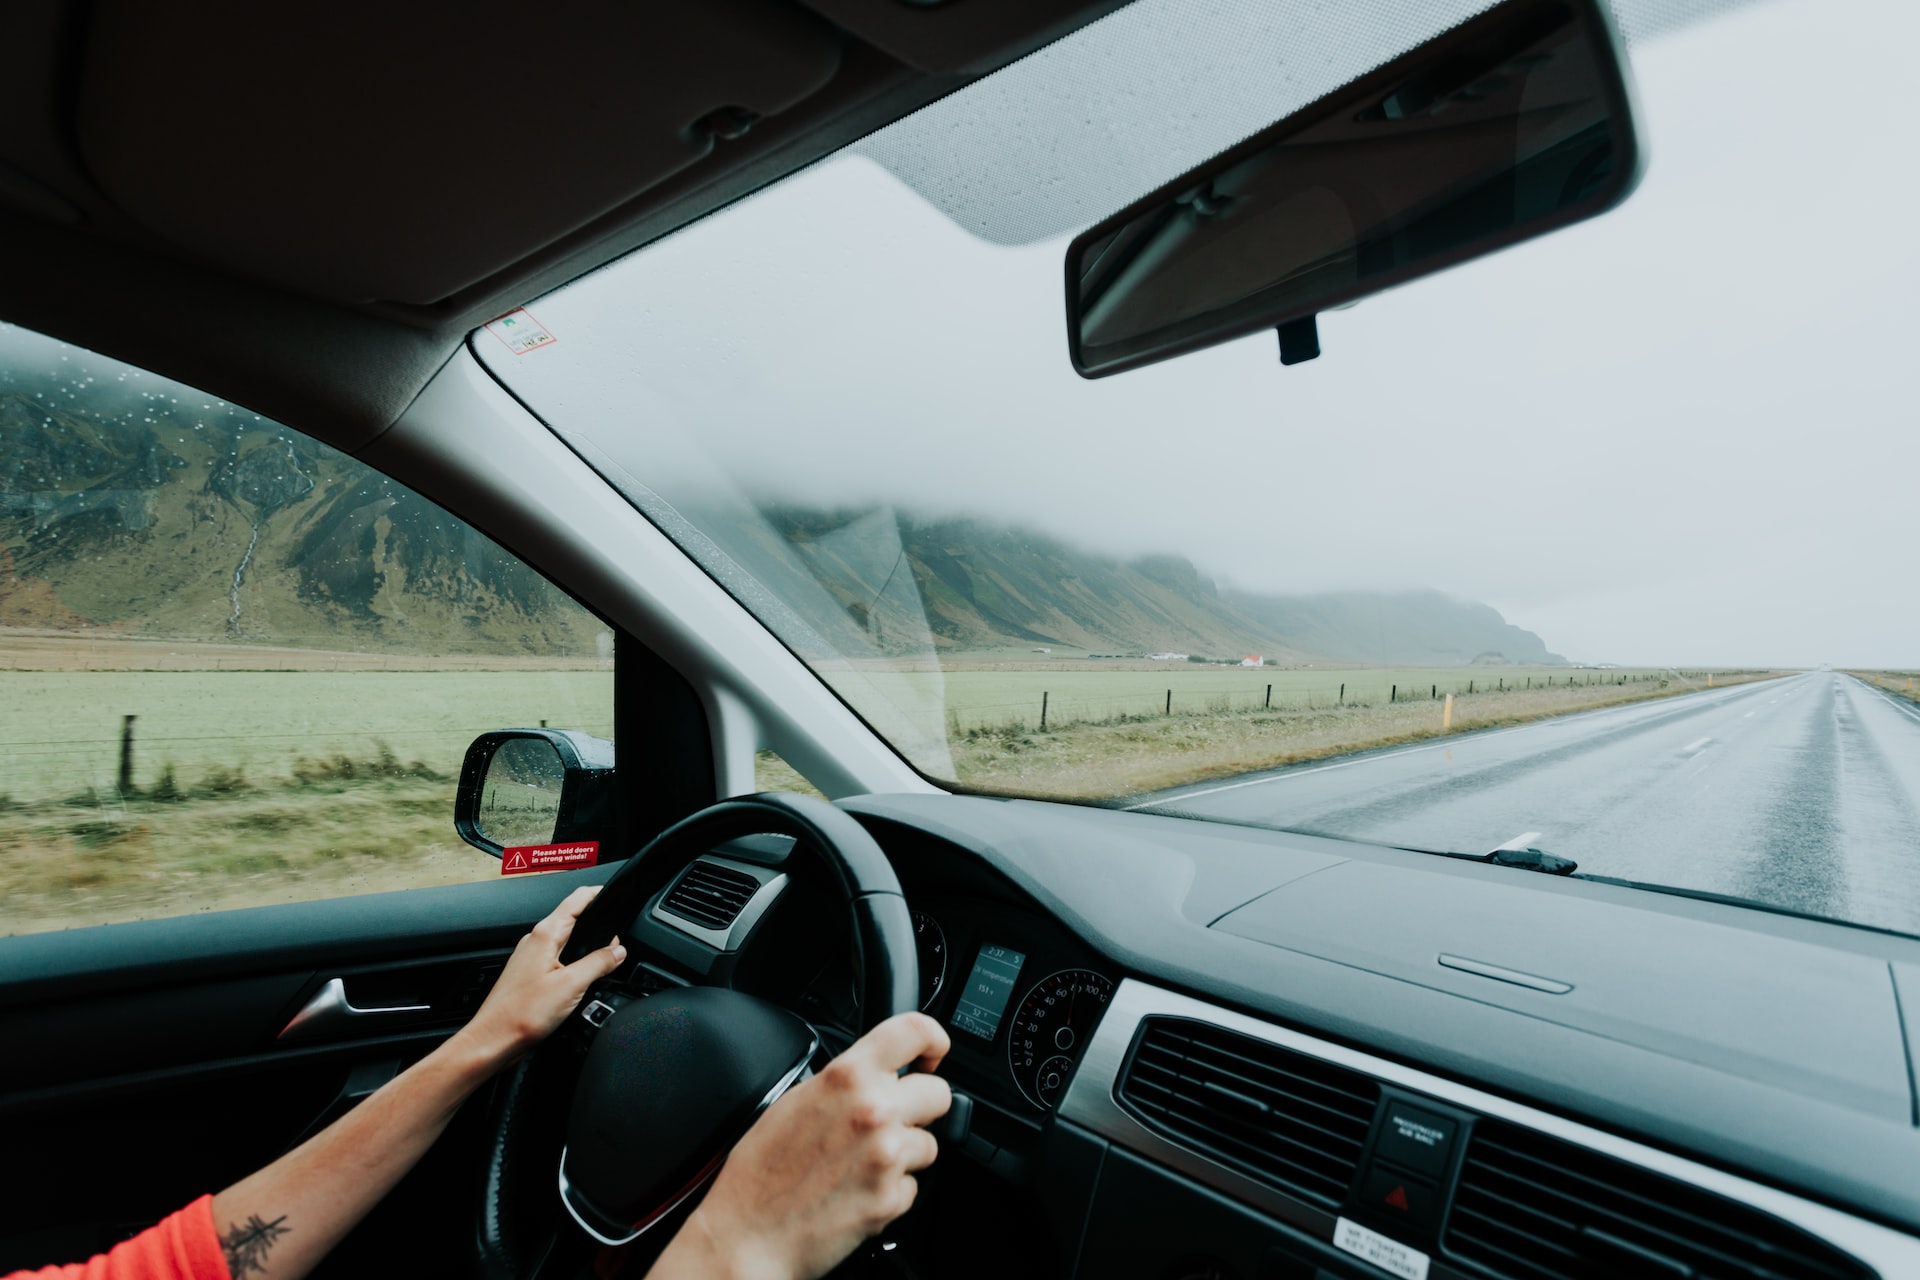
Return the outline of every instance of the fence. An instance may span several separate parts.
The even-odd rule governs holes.
[[[1161,687],[1148,696],[1132,694],[1077,698],[1046,688],[1033,700],[949,704],[945,719],[949,735],[1056,730],[1067,727],[1140,722],[1184,715],[1201,716],[1271,712],[1294,713],[1356,709],[1416,703],[1444,704],[1449,698],[1465,701],[1539,692],[1597,688],[1668,687],[1674,680],[1706,687],[1715,677],[1741,679],[1763,674],[1756,670],[1633,669],[1479,677],[1426,682],[1425,689],[1389,681],[1369,687],[1367,680],[1331,681],[1320,687],[1263,682],[1245,692],[1197,691],[1184,693],[1176,687]]]

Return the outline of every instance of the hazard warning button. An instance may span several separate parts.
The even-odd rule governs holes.
[[[1401,1173],[1386,1166],[1375,1164],[1369,1168],[1362,1185],[1361,1200],[1376,1216],[1426,1230],[1437,1227],[1439,1214],[1438,1191],[1433,1183]]]

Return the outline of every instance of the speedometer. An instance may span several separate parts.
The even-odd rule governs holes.
[[[924,1011],[930,1007],[943,985],[947,960],[947,941],[943,930],[937,920],[926,912],[914,910],[911,915],[914,928],[920,985],[920,1008]]]
[[[1053,973],[1036,984],[1021,1001],[1009,1032],[1009,1061],[1016,1084],[1028,1098],[1043,1108],[1053,1108],[1070,1072],[1112,994],[1113,983],[1102,975],[1087,969],[1069,969]]]

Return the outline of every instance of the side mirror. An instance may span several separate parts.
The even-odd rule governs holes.
[[[1620,42],[1602,0],[1506,0],[1239,143],[1075,238],[1066,253],[1065,274],[1069,354],[1076,371],[1088,379],[1138,367],[1268,328],[1278,329],[1281,364],[1293,364],[1319,354],[1316,313],[1598,214],[1626,198],[1642,164]]]
[[[544,729],[502,729],[481,735],[469,746],[462,768],[455,806],[455,829],[464,841],[499,858],[506,848],[599,839],[609,834],[613,815],[614,743],[580,731]]]

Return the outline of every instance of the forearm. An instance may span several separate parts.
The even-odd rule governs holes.
[[[290,1280],[305,1275],[392,1188],[432,1145],[462,1104],[498,1067],[499,1054],[461,1032],[387,1084],[337,1122],[270,1165],[216,1195],[212,1214],[234,1280],[255,1275]]]

